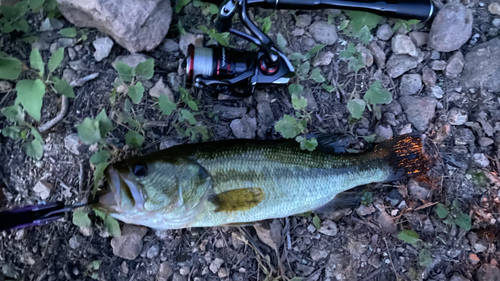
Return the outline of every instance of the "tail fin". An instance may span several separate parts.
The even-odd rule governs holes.
[[[421,137],[417,135],[401,135],[381,143],[375,146],[374,153],[379,157],[384,157],[394,169],[394,174],[387,180],[392,181],[408,177],[414,177],[423,176],[431,169],[434,164],[425,151],[424,144],[425,136]]]

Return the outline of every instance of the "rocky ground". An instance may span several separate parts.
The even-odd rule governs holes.
[[[421,183],[414,180],[364,186],[356,190],[371,190],[373,198],[365,198],[360,205],[314,216],[299,216],[267,222],[257,227],[195,229],[159,231],[123,224],[121,238],[112,238],[100,222],[84,228],[73,225],[70,213],[63,219],[47,225],[0,233],[0,280],[347,280],[500,280],[499,180],[500,112],[500,2],[466,0],[438,2],[441,11],[433,23],[397,28],[395,19],[383,19],[371,30],[372,36],[367,44],[343,30],[342,25],[348,17],[345,12],[333,10],[305,11],[277,11],[251,9],[252,16],[259,19],[271,16],[270,38],[286,40],[286,54],[307,53],[318,44],[325,44],[312,63],[335,89],[330,92],[315,81],[304,79],[299,82],[304,88],[300,95],[306,99],[310,118],[308,128],[311,133],[332,132],[350,134],[357,140],[353,147],[359,149],[369,145],[363,137],[374,136],[377,142],[403,133],[416,132],[425,134],[437,163],[430,173],[431,183]],[[86,37],[64,38],[59,31],[72,25],[63,16],[48,20],[43,12],[31,14],[28,20],[38,38],[30,46],[19,33],[1,34],[0,49],[28,63],[31,47],[38,47],[44,59],[61,46],[66,48],[65,57],[57,73],[74,86],[75,94],[63,119],[44,134],[44,155],[39,161],[29,158],[16,141],[0,135],[0,205],[10,207],[57,200],[73,203],[87,199],[92,185],[94,167],[87,161],[97,148],[79,142],[76,126],[88,117],[94,118],[104,108],[117,127],[107,135],[107,142],[123,155],[148,152],[190,141],[176,130],[176,116],[161,115],[156,104],[159,95],[164,94],[176,102],[184,76],[181,67],[188,43],[202,44],[210,38],[199,29],[199,25],[213,26],[214,18],[205,8],[190,4],[160,23],[163,27],[172,23],[165,40],[160,33],[144,37],[145,30],[121,30],[112,36],[93,28],[78,28]],[[209,139],[216,140],[238,138],[274,139],[282,137],[273,127],[285,114],[295,114],[287,88],[270,88],[257,91],[253,96],[239,100],[199,93],[194,97],[203,113],[196,116],[197,126],[207,128]],[[133,66],[150,58],[155,60],[155,75],[142,81],[146,93],[140,103],[129,109],[129,116],[139,120],[145,137],[143,148],[136,153],[125,141],[129,127],[118,110],[127,103],[123,93],[112,106],[110,99],[117,73],[114,67],[119,60]],[[347,105],[350,100],[362,98],[375,80],[392,93],[392,102],[364,111],[359,121],[351,118]],[[64,98],[54,93],[45,95],[40,124],[57,116]],[[15,81],[0,81],[0,107],[12,105],[15,98]],[[131,8],[125,20],[134,23],[148,9]],[[352,56],[341,55],[351,42],[357,47]],[[349,68],[349,61],[355,60],[363,66],[356,72]],[[0,129],[11,123],[1,116]]]

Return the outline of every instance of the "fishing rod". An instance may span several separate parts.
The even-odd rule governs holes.
[[[192,43],[188,48],[188,57],[185,63],[186,74],[186,85],[191,88],[202,89],[218,94],[222,94],[240,97],[246,97],[252,94],[257,87],[286,85],[294,75],[295,70],[290,61],[281,49],[263,32],[250,19],[247,13],[248,7],[259,7],[267,9],[302,9],[306,10],[325,9],[342,9],[371,12],[382,16],[403,19],[413,19],[426,22],[433,18],[437,11],[431,0],[360,0],[356,1],[336,0],[227,0],[223,2],[216,0],[208,1],[218,5],[222,4],[217,18],[216,27],[220,33],[228,31],[232,34],[257,45],[259,47],[258,51],[250,51],[218,46],[195,47]],[[231,28],[232,19],[235,14],[239,14],[239,18],[250,34]]]

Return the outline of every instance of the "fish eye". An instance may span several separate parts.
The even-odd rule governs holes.
[[[137,164],[132,168],[132,172],[133,172],[135,176],[140,177],[146,176],[147,174],[147,166],[143,164]]]

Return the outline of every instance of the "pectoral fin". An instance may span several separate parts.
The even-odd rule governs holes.
[[[215,212],[224,212],[243,211],[251,209],[259,204],[263,200],[265,196],[264,191],[260,188],[245,188],[243,189],[239,189],[223,192],[214,196],[210,201],[217,207]]]

